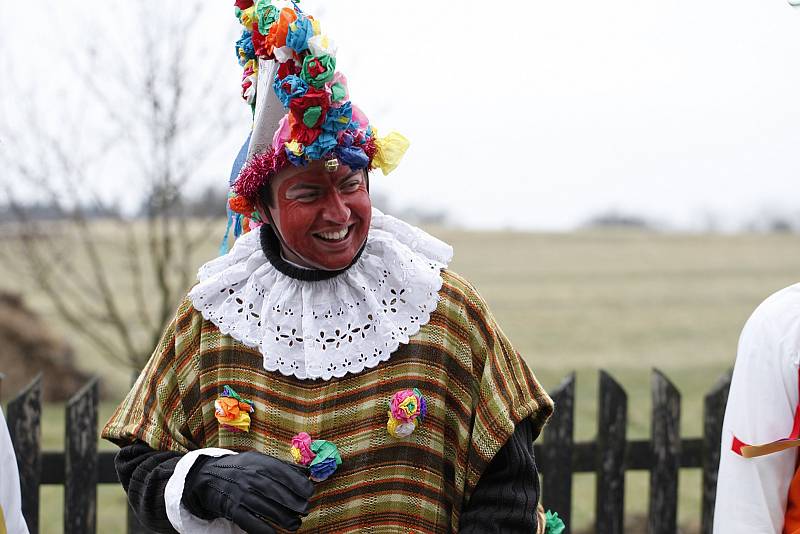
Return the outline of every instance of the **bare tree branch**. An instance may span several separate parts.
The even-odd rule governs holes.
[[[37,224],[24,203],[9,200],[22,229],[17,244],[25,252],[8,264],[31,277],[67,326],[110,360],[141,367],[161,335],[161,331],[196,272],[195,252],[206,243],[215,219],[198,220],[187,218],[186,187],[206,164],[219,140],[233,131],[238,80],[219,84],[222,54],[202,54],[202,61],[189,61],[204,37],[198,28],[206,10],[202,0],[174,6],[148,0],[120,5],[135,21],[130,35],[98,25],[89,29],[91,41],[85,54],[67,53],[67,62],[78,82],[72,93],[82,98],[80,107],[60,106],[45,119],[31,112],[23,132],[15,130],[11,120],[0,119],[0,157],[4,168],[60,217],[57,236],[47,232],[47,225]],[[109,191],[104,184],[126,182],[123,195],[146,193],[137,219],[109,212]],[[2,247],[0,257],[14,256],[9,247]],[[95,222],[99,213],[110,223],[103,226]],[[56,129],[51,123],[54,112],[59,114]],[[205,111],[214,110],[214,121]]]

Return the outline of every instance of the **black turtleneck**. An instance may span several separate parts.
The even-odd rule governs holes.
[[[366,246],[366,241],[360,248],[348,266],[342,269],[332,271],[317,269],[306,269],[295,266],[284,259],[281,253],[281,243],[277,235],[272,226],[268,224],[265,224],[260,227],[260,242],[262,250],[270,263],[280,272],[288,277],[303,281],[318,281],[330,279],[344,272],[359,260]]]

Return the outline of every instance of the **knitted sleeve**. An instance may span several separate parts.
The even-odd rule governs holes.
[[[149,529],[159,533],[172,533],[176,532],[167,516],[164,494],[167,482],[172,475],[177,464],[183,454],[170,451],[156,451],[140,441],[131,445],[121,448],[115,458],[115,467],[121,482],[127,494],[130,505],[141,524]]]
[[[538,526],[536,510],[539,498],[539,480],[533,453],[534,425],[530,419],[526,419],[516,425],[515,431],[506,443],[494,457],[482,475],[467,505],[461,514],[459,534],[491,534],[495,533],[522,534],[536,533]]]

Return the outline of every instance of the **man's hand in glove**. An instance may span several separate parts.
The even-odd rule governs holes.
[[[217,457],[200,456],[192,467],[186,478],[182,501],[189,511],[202,519],[210,520],[220,517],[230,520],[250,534],[274,534],[275,530],[270,523],[295,532],[301,525],[300,517],[308,514],[309,500],[314,490],[307,468],[282,461],[254,451],[249,451],[240,454]]]

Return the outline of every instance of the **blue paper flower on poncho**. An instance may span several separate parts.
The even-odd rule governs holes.
[[[342,463],[342,459],[336,445],[331,442],[324,440],[314,440],[310,447],[315,456],[309,465],[311,478],[314,482],[320,482],[325,480],[333,474]]]
[[[317,464],[310,466],[310,475],[313,480],[322,481],[330,477],[336,470],[338,466],[334,458],[329,458]]]

